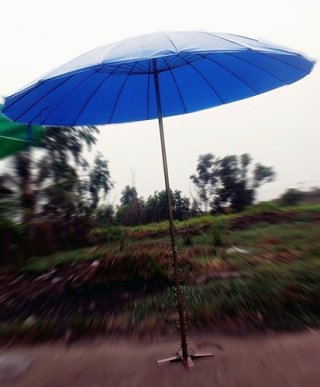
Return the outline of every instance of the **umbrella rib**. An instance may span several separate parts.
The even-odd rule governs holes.
[[[72,78],[73,75],[71,75],[65,79],[57,85],[47,92],[41,97],[41,99],[45,97],[51,93],[53,91]],[[8,104],[8,108],[12,107],[16,103],[21,99],[27,96],[30,92],[34,92],[37,88],[30,88],[27,92],[22,94],[19,98],[10,104]],[[20,115],[16,117],[16,120],[20,120],[18,119],[25,114],[36,105],[41,101],[39,100],[38,100],[32,104],[31,105],[28,109],[24,110]],[[45,83],[43,82],[39,83],[38,87],[39,87]]]
[[[285,84],[287,84],[288,83],[284,80],[275,75],[267,70],[263,69],[262,67],[247,60],[239,57],[235,55],[230,53],[226,53],[226,55],[230,56],[255,67],[269,75],[282,82]]]
[[[165,33],[165,34],[172,45],[177,53],[179,53],[179,51],[169,36],[168,33]]]
[[[222,40],[226,41],[233,44],[237,45],[246,49],[247,50],[253,51],[257,52],[258,51],[246,45],[227,38],[216,34],[214,33],[206,32],[202,32],[204,33],[219,39]],[[260,42],[256,39],[249,39],[251,40],[259,43]],[[288,51],[282,50],[280,50],[286,53],[288,53]],[[237,35],[238,37],[245,38],[245,37],[238,35]]]
[[[182,53],[178,53],[180,54],[175,56],[174,57],[171,61],[167,60],[167,64],[171,67],[169,68],[174,68],[181,67],[182,64],[181,59],[182,57],[183,59]],[[190,61],[193,62],[194,62],[198,55],[197,53],[195,54],[189,54],[188,56]],[[163,68],[164,68],[163,66],[160,70]]]
[[[132,62],[124,62],[104,63],[100,71],[101,72],[105,72],[112,73],[115,71],[113,70],[108,70],[111,69],[109,68],[114,69],[114,67],[118,67],[117,68],[121,66],[121,70],[120,74],[126,74],[132,70],[132,63],[136,63],[135,68],[136,69],[141,71],[137,71],[137,74],[143,74],[148,72],[149,68],[142,63],[140,63],[136,60]],[[108,71],[105,70],[107,69]]]
[[[79,118],[94,96],[102,86],[113,74],[120,66],[121,68],[121,64],[117,66],[116,66],[111,73],[107,74],[109,75],[103,79],[91,94],[89,98],[88,98],[75,119],[73,125],[76,125],[76,123]]]
[[[187,113],[187,111],[182,95],[177,83],[176,79],[174,75],[165,58],[164,59],[164,60],[168,67],[170,73],[172,77],[177,90],[181,100],[185,113]]]
[[[302,72],[305,74],[309,74],[307,73],[309,72],[304,69],[300,68],[300,67],[286,62],[278,58],[273,56],[274,55],[267,55],[262,52],[259,52],[257,53],[263,56],[267,56],[267,57],[284,64],[288,66],[289,67],[293,68]],[[296,55],[300,56],[299,54]]]
[[[179,51],[171,39],[167,33],[164,33],[167,38],[173,47],[175,52],[176,52],[177,55],[179,53]],[[166,68],[163,66],[162,66],[157,70],[161,71]],[[166,62],[165,57],[163,57],[164,62]]]
[[[263,56],[265,56],[269,58],[271,58],[284,64],[301,71],[304,73],[306,73],[306,71],[297,66],[293,65],[274,57],[270,55],[268,55],[264,53],[259,50],[256,50],[245,45],[226,38],[212,33],[207,32],[203,32],[211,36],[213,36],[222,40],[224,40],[230,43],[232,43],[244,48],[250,51],[252,51]],[[290,52],[282,49],[276,49],[286,54],[293,55]],[[256,40],[254,40],[258,42],[260,41]]]
[[[142,74],[149,70],[141,64],[138,65],[138,63],[136,60],[136,64],[135,68],[141,71],[137,71],[138,74]],[[132,68],[133,67],[128,64],[122,64],[122,69],[124,70],[123,74],[126,74],[131,71]]]
[[[223,65],[210,58],[207,57],[207,56],[200,54],[198,55],[202,56],[205,60],[206,59],[211,62],[214,63],[219,66],[239,80],[243,83],[253,91],[258,94],[260,92],[255,89],[248,83],[240,77],[235,73]]]
[[[147,95],[147,119],[149,119],[150,115],[150,78],[151,66],[151,62],[149,62],[148,77]]]
[[[111,114],[108,122],[111,123],[111,121],[113,117],[115,110],[121,95],[123,89],[129,77],[132,72],[134,67],[136,66],[137,62],[134,62],[134,64],[131,69],[129,73],[127,75],[121,87],[117,97]]]
[[[94,73],[92,72],[78,84],[68,92],[60,102],[55,106],[54,107],[48,114],[41,122],[42,125],[53,113],[73,92],[80,86],[90,78]],[[72,74],[75,75],[77,74]]]
[[[150,71],[150,66],[148,67],[144,66],[142,63],[136,62],[137,66],[136,66],[137,68],[142,70],[143,72],[148,71],[146,72]]]
[[[184,61],[196,71],[204,80],[208,85],[210,88],[216,95],[219,99],[222,104],[225,104],[224,100],[222,98],[218,93],[213,86],[205,76],[190,62],[186,59],[182,58],[180,58]]]
[[[255,51],[255,53],[267,58],[272,59],[294,69],[303,72],[303,74],[304,74],[308,73],[303,69],[299,67],[286,62],[280,59],[273,56],[274,55],[269,55],[265,54],[262,52]],[[253,64],[250,62],[245,60],[245,59],[241,59],[244,61],[250,64]],[[236,55],[232,54],[227,54],[234,56],[235,58],[239,58]],[[261,68],[258,66],[257,66],[257,67]],[[268,72],[265,70],[264,70],[264,71]],[[279,78],[278,78],[278,79],[282,80]],[[262,68],[261,70],[263,70]]]

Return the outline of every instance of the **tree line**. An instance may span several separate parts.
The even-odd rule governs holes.
[[[219,158],[210,153],[199,156],[196,168],[196,173],[189,176],[196,189],[196,196],[191,200],[182,194],[180,190],[171,191],[171,196],[174,220],[184,220],[203,213],[212,213],[239,212],[252,205],[256,197],[258,188],[265,183],[273,181],[275,174],[273,168],[265,166],[260,163],[252,164],[252,158],[247,153],[240,156],[233,155]],[[167,200],[165,190],[155,192],[145,200],[139,196],[135,187],[127,185],[121,193],[120,203],[111,217],[111,209],[106,208],[109,217],[107,221],[125,225],[134,225],[167,220]]]
[[[123,224],[133,224],[158,222],[167,218],[167,201],[165,191],[156,191],[146,199],[139,197],[136,188],[128,185],[122,190],[119,205],[114,208],[103,204],[107,195],[114,185],[107,160],[99,153],[95,157],[93,165],[89,165],[82,154],[85,148],[90,149],[96,143],[98,131],[95,127],[67,128],[48,127],[43,141],[41,150],[37,156],[32,158],[30,151],[21,153],[11,159],[11,170],[0,176],[0,188],[1,202],[0,211],[4,211],[14,203],[16,209],[21,208],[22,221],[27,222],[35,217],[57,217],[66,220],[83,216],[90,216],[101,220],[105,212],[106,222],[113,221]],[[247,154],[226,156],[220,159],[211,153],[199,156],[196,166],[196,172],[190,176],[197,194],[191,199],[185,196],[177,189],[171,192],[174,216],[178,221],[201,213],[216,213],[230,211],[238,212],[243,210],[254,202],[259,186],[275,179],[275,173],[272,167],[265,166],[260,163],[253,164],[251,156]]]
[[[108,162],[101,154],[97,153],[91,166],[84,156],[84,149],[91,149],[97,140],[98,128],[90,126],[86,127],[48,127],[39,151],[25,151],[11,158],[7,163],[6,172],[0,175],[0,228],[6,228],[9,223],[20,224],[25,227],[25,236],[32,241],[28,245],[34,245],[32,240],[46,228],[56,236],[61,230],[62,238],[68,246],[71,240],[81,243],[81,236],[87,233],[89,229],[97,225],[119,224],[124,225],[135,225],[161,221],[167,219],[167,200],[165,191],[157,191],[145,199],[139,196],[136,188],[128,185],[123,188],[118,206],[106,205],[106,197],[114,185],[112,180]],[[183,220],[199,214],[237,211],[241,211],[254,202],[258,189],[261,185],[274,179],[275,175],[273,168],[258,163],[254,164],[249,154],[231,155],[219,158],[210,153],[199,156],[194,173],[190,177],[197,193],[191,199],[183,195],[177,188],[171,192],[174,219]]]

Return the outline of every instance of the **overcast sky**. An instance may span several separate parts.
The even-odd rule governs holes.
[[[45,73],[73,58],[93,48],[135,35],[164,30],[199,30],[234,33],[260,39],[293,48],[315,59],[320,59],[320,0],[222,0],[163,0],[159,1],[129,0],[1,0],[0,22],[1,38],[0,95],[8,95]],[[274,167],[277,173],[277,180],[261,188],[259,198],[263,200],[275,197],[289,187],[306,188],[320,184],[320,65],[318,64],[311,75],[294,84],[257,97],[205,111],[164,119],[171,184],[172,188],[178,188],[189,196],[191,188],[189,177],[195,171],[198,155],[210,152],[221,157],[230,154],[250,153],[255,160]],[[115,188],[109,196],[109,202],[117,202],[124,185],[134,183],[140,195],[146,197],[154,191],[163,189],[164,185],[157,121],[144,122],[100,127],[101,133],[97,147],[109,161]]]

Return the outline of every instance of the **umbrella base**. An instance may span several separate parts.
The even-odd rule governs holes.
[[[179,350],[174,356],[158,360],[157,363],[160,364],[168,363],[172,362],[181,361],[186,369],[190,369],[194,367],[193,359],[194,360],[195,359],[207,357],[212,357],[215,355],[211,353],[195,353],[188,355],[187,359],[183,358],[181,350]]]

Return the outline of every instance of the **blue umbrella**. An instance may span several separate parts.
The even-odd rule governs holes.
[[[296,52],[244,37],[224,33],[192,32],[161,32],[135,37],[95,49],[75,59],[44,76],[30,86],[6,98],[4,113],[12,119],[24,123],[46,125],[93,125],[130,122],[158,118],[159,124],[168,209],[178,308],[182,352],[170,359],[182,359],[186,367],[192,366],[192,356],[188,351],[186,336],[186,323],[183,298],[179,277],[169,183],[162,118],[197,111],[251,97],[294,82],[302,78],[311,72],[315,62]]]
[[[25,123],[49,125],[84,125],[116,123],[136,121],[158,118],[155,78],[157,74],[160,88],[162,117],[172,116],[196,111],[247,98],[296,81],[307,75],[315,64],[298,53],[243,37],[227,34],[215,34],[204,32],[169,32],[152,34],[131,38],[93,50],[52,71],[30,86],[6,99],[4,113],[12,119]]]

